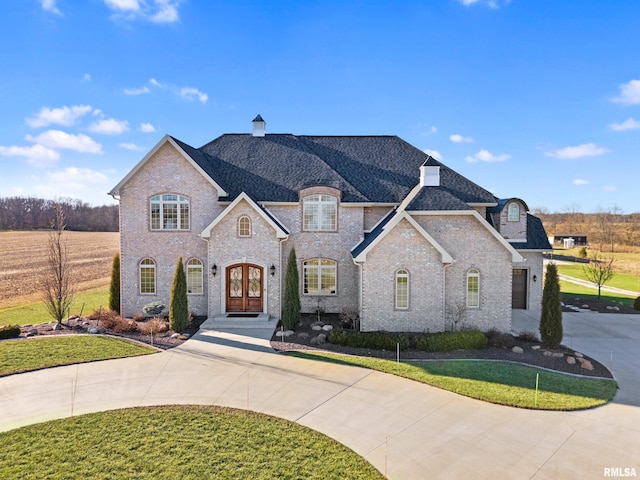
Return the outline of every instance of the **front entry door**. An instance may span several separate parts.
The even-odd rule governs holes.
[[[263,270],[260,266],[251,264],[236,264],[228,267],[226,272],[226,310],[229,312],[263,312]]]
[[[524,269],[513,269],[512,282],[512,309],[527,309],[527,286],[528,270]]]

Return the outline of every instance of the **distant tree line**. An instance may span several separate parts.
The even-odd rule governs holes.
[[[55,221],[57,206],[61,207],[64,214],[66,230],[77,231],[83,231],[110,232],[119,230],[119,213],[117,205],[93,206],[80,200],[68,198],[63,198],[55,200],[50,200],[32,197],[9,197],[0,199],[0,230],[34,230],[49,229]]]

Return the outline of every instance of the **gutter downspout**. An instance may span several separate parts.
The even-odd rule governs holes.
[[[360,320],[359,322],[359,331],[361,331],[362,319],[363,293],[362,289],[363,285],[363,268],[362,263],[357,262],[352,256],[352,261],[358,268],[359,293],[358,298],[358,315]]]

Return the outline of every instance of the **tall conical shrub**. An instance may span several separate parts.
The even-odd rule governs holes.
[[[169,322],[171,330],[180,333],[186,329],[188,322],[188,302],[186,280],[182,257],[179,257],[173,280],[169,309]]]
[[[110,288],[109,303],[109,307],[112,311],[116,311],[120,315],[120,254],[116,253],[113,259]]]
[[[563,336],[562,315],[559,281],[557,267],[555,264],[551,263],[547,266],[543,290],[542,307],[539,331],[540,331],[541,339],[545,344],[551,348],[557,348],[560,344]]]
[[[301,308],[299,290],[299,278],[296,253],[293,247],[289,254],[287,265],[285,280],[284,305],[282,317],[282,321],[286,329],[295,329],[299,321]]]

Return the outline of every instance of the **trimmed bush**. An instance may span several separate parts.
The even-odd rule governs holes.
[[[515,340],[511,334],[509,333],[502,332],[494,328],[493,328],[485,333],[488,345],[503,348],[512,348],[515,344]]]
[[[357,348],[366,348],[378,350],[391,350],[395,351],[399,342],[401,351],[407,350],[409,346],[409,337],[405,334],[394,334],[386,332],[363,332],[344,330],[332,330],[329,335],[328,340],[330,343]]]
[[[640,310],[640,296],[636,298],[634,302],[634,309],[636,310]]]
[[[144,305],[142,309],[144,313],[151,316],[155,316],[160,315],[165,308],[165,306],[162,301],[157,301]]]
[[[445,352],[457,350],[484,349],[487,344],[487,337],[481,332],[477,330],[466,330],[468,331],[444,332],[431,334],[427,334],[416,337],[416,348],[429,352]]]
[[[169,311],[169,318],[170,328],[175,332],[181,333],[186,329],[189,319],[188,301],[186,279],[182,257],[179,257],[176,267],[173,282],[171,293]]]
[[[136,332],[138,329],[136,321],[126,319],[119,316],[117,316],[115,321],[111,328],[112,331],[116,333],[129,333]]]
[[[297,265],[296,249],[292,248],[288,257],[287,268],[285,276],[284,305],[282,317],[282,322],[287,330],[294,330],[299,323],[301,306],[299,291],[299,275]]]
[[[100,325],[104,328],[108,329],[112,328],[118,318],[120,317],[118,313],[111,310],[99,309],[94,311],[86,317],[90,320],[99,320]]]
[[[167,321],[162,318],[155,317],[143,323],[139,326],[139,330],[146,335],[151,335],[165,332],[169,330],[169,325]]]
[[[543,289],[541,316],[539,330],[542,342],[550,348],[557,348],[560,344],[563,336],[562,313],[560,294],[560,288],[557,267],[554,263],[549,263],[547,266]]]
[[[16,325],[11,326],[10,324],[5,326],[0,326],[0,339],[5,339],[16,338],[20,336],[21,330],[20,326]]]
[[[110,287],[109,301],[109,305],[110,309],[120,314],[120,254],[116,253],[113,259],[112,268]]]

